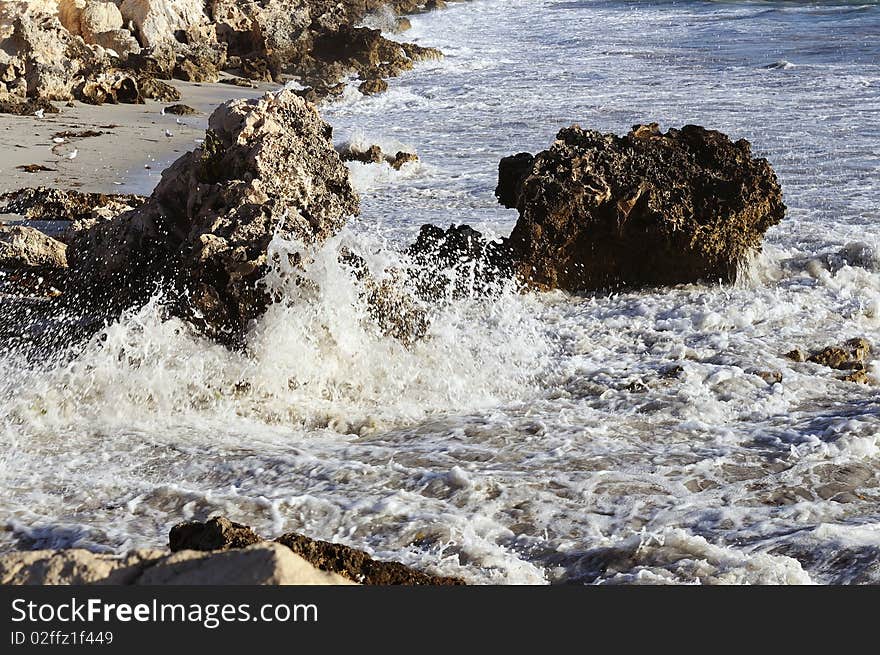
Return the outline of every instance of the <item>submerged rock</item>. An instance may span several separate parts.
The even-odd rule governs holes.
[[[79,301],[112,305],[118,309],[144,300],[152,293],[153,283],[163,279],[177,291],[179,302],[174,310],[215,338],[228,343],[236,342],[247,329],[249,321],[261,315],[271,300],[260,282],[269,265],[267,249],[275,234],[307,244],[318,243],[337,232],[359,208],[359,199],[349,183],[347,170],[332,147],[330,126],[321,120],[314,108],[288,90],[255,99],[226,102],[211,115],[204,145],[180,158],[164,172],[156,190],[142,207],[109,221],[86,221],[75,226],[69,251],[74,286],[82,290]]]
[[[849,340],[840,346],[828,346],[811,354],[806,361],[823,365],[834,369],[843,370],[864,369],[871,354],[872,350],[870,342],[863,338],[855,338]]]
[[[392,155],[384,153],[379,145],[374,144],[366,147],[347,144],[338,151],[343,161],[354,161],[367,164],[372,163],[379,163],[386,162],[396,170],[400,170],[405,164],[419,161],[419,157],[416,153],[405,151],[399,151]]]
[[[760,248],[764,232],[784,217],[781,188],[768,161],[753,157],[747,140],[732,141],[722,133],[691,125],[661,133],[656,124],[638,125],[625,137],[572,127],[561,130],[551,147],[537,155],[518,186],[515,182],[527,167],[528,157],[521,155],[501,166],[499,198],[506,204],[515,203],[520,215],[509,241],[517,253],[519,276],[538,288],[558,288],[576,292],[628,286],[668,285],[706,280],[732,282],[744,257]]]

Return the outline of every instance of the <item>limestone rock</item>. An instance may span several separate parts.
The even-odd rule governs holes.
[[[42,550],[5,553],[0,555],[0,584],[5,585],[123,585],[132,584],[140,575],[143,569],[163,557],[160,551],[147,550],[135,551],[121,558],[108,554],[100,554],[81,549],[70,549],[60,551]]]
[[[32,19],[25,15],[15,20],[8,46],[23,63],[27,96],[54,100],[72,100],[72,90],[78,80],[92,70],[104,70],[109,65],[105,57],[93,50],[79,37],[73,35],[63,27],[57,17],[48,15],[36,15]]]
[[[141,50],[139,43],[129,31],[125,29],[114,29],[93,34],[92,42],[104,48],[112,51],[121,58],[125,58],[132,54],[138,54]]]
[[[135,34],[142,46],[149,47],[177,40],[178,35],[193,29],[206,22],[203,0],[123,0],[119,7],[124,21],[134,27]]]
[[[317,243],[336,233],[359,208],[358,198],[348,181],[348,172],[331,145],[331,127],[322,121],[312,106],[285,89],[258,99],[227,102],[211,115],[204,145],[178,159],[164,174],[147,204],[117,219],[81,226],[71,237],[71,264],[76,285],[85,291],[79,298],[84,301],[107,294],[104,299],[127,304],[139,302],[149,290],[148,280],[171,279],[182,295],[178,311],[220,341],[234,342],[270,302],[260,282],[268,267],[267,248],[275,233],[309,244]]]
[[[76,549],[57,551],[46,550],[5,553],[0,556],[0,584],[9,585],[280,585],[351,585],[351,581],[337,574],[319,570],[284,546],[272,543],[264,543],[237,550],[212,553],[185,551],[170,554],[154,550],[134,551],[122,557]]]
[[[0,226],[0,268],[20,269],[25,268],[38,268],[59,269],[67,267],[66,251],[67,246],[63,243],[46,235],[32,227],[17,225],[11,226]]]
[[[314,585],[348,585],[353,583],[338,574],[319,570],[283,546],[271,543],[254,544],[243,549],[207,553],[195,551],[180,551],[163,558],[145,570],[137,580],[137,585]]]
[[[732,281],[747,253],[760,249],[764,232],[784,217],[785,207],[777,177],[767,160],[752,157],[748,141],[732,141],[722,133],[691,125],[661,133],[656,124],[637,126],[625,137],[572,127],[561,130],[551,147],[537,155],[517,194],[503,192],[504,200],[515,199],[520,216],[509,240],[519,256],[519,275],[535,287],[582,291],[629,286],[666,285],[701,281]]]
[[[79,17],[80,34],[87,43],[96,43],[95,37],[99,34],[122,29],[124,24],[121,12],[114,2],[92,0],[87,2]]]

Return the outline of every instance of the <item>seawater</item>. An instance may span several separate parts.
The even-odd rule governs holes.
[[[339,139],[415,151],[422,159],[396,172],[386,165],[349,164],[363,201],[363,214],[321,249],[306,251],[308,285],[290,285],[273,272],[267,280],[283,298],[253,328],[245,351],[234,353],[204,340],[179,321],[162,319],[161,295],[113,324],[86,346],[34,366],[7,352],[0,359],[0,511],[2,548],[84,547],[116,551],[163,544],[170,525],[223,513],[271,536],[291,529],[475,583],[880,583],[880,405],[876,387],[843,382],[836,371],[785,359],[785,351],[833,344],[858,335],[880,345],[880,9],[876,3],[713,2],[601,2],[533,0],[477,0],[415,17],[406,38],[443,49],[447,56],[395,79],[386,94],[364,98],[354,90],[322,109]],[[423,223],[467,223],[492,235],[508,234],[517,217],[493,198],[497,162],[504,155],[546,148],[560,128],[573,124],[618,133],[650,120],[671,128],[694,122],[746,140],[777,169],[790,211],[734,285],[690,285],[609,295],[523,294],[504,289],[493,299],[463,298],[436,307],[427,337],[409,347],[383,335],[370,319],[357,282],[338,260],[339,248],[355,249],[381,277]],[[277,238],[272,247],[284,252],[304,248]]]

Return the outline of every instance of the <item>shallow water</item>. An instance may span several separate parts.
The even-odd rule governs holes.
[[[77,354],[34,370],[7,353],[0,361],[2,415],[0,473],[3,547],[82,546],[117,550],[163,544],[168,527],[180,520],[222,513],[271,535],[292,529],[477,583],[607,582],[792,583],[880,582],[880,405],[875,388],[839,381],[840,372],[787,360],[781,354],[861,336],[880,344],[880,209],[880,8],[875,3],[599,2],[482,0],[415,17],[409,37],[448,54],[394,81],[388,94],[365,98],[354,92],[324,110],[340,141],[353,139],[418,152],[422,162],[403,167],[349,165],[363,197],[363,215],[317,253],[307,272],[315,288],[280,288],[285,299],[255,326],[245,354],[232,354],[197,337],[178,321],[162,321],[156,303],[131,314]],[[380,272],[422,223],[466,222],[494,234],[508,233],[517,215],[497,205],[493,195],[497,162],[504,155],[546,148],[557,130],[572,123],[623,134],[634,123],[657,120],[664,128],[693,122],[751,140],[755,152],[771,160],[782,181],[789,217],[768,233],[765,249],[733,286],[691,286],[591,297],[503,292],[497,300],[461,299],[437,310],[428,338],[409,349],[377,332],[359,298],[357,284],[336,260],[339,246],[355,247]],[[772,385],[756,373],[781,373]]]

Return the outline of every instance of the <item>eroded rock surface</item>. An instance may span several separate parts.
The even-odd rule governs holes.
[[[0,268],[13,269],[63,269],[67,267],[66,250],[67,246],[63,243],[46,235],[40,231],[31,227],[18,225],[0,225]]]
[[[465,584],[460,579],[426,574],[396,562],[377,561],[362,551],[344,545],[316,540],[291,532],[278,537],[274,543],[282,545],[318,569],[357,583],[375,585],[458,585]],[[231,521],[223,517],[214,517],[205,523],[195,521],[178,524],[171,529],[169,539],[172,551],[207,550],[233,550],[264,542],[248,527]]]
[[[515,202],[520,215],[509,240],[519,259],[518,274],[536,287],[583,291],[629,286],[670,285],[701,281],[732,281],[747,254],[760,249],[765,230],[781,221],[785,212],[780,185],[768,161],[753,157],[747,140],[732,141],[722,133],[691,125],[661,133],[656,124],[638,125],[624,137],[573,127],[562,129],[549,149],[538,154],[517,190],[513,182],[521,175],[520,164],[525,168],[528,159],[521,155],[506,167],[511,173],[499,182],[501,201]]]
[[[180,294],[177,310],[220,341],[234,342],[271,301],[259,282],[267,271],[267,249],[275,234],[313,245],[336,233],[359,208],[359,199],[348,181],[348,173],[332,146],[331,129],[306,102],[287,90],[257,99],[226,102],[211,115],[204,145],[178,159],[163,175],[159,184],[145,205],[112,220],[80,222],[74,226],[69,254],[74,286],[87,291],[80,299],[129,306],[146,299],[155,281],[164,280]]]

